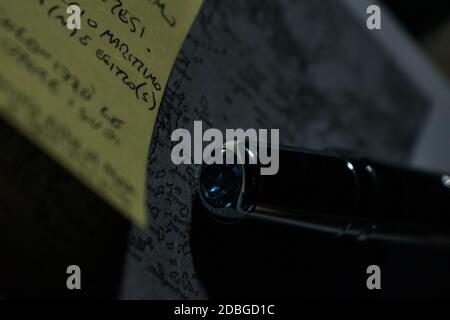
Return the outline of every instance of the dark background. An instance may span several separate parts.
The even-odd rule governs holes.
[[[450,79],[450,41],[448,41],[450,38],[450,2],[440,0],[420,1],[383,0],[383,2],[392,10],[395,15],[413,36],[442,72],[446,74],[448,79]]]
[[[425,35],[430,32],[432,32],[437,28],[441,27],[450,17],[450,2],[438,0],[424,1],[413,1],[389,0],[382,1],[387,5],[406,27],[413,34],[419,37]]]

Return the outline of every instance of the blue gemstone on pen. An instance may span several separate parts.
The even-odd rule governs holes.
[[[213,164],[203,166],[201,176],[200,186],[203,197],[212,207],[219,209],[231,207],[237,200],[241,187],[243,175],[242,165],[238,164],[233,164],[229,165],[225,164]]]
[[[219,190],[219,186],[213,186],[209,191],[209,193],[213,193]]]

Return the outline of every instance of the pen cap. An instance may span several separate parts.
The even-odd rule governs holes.
[[[222,150],[223,164],[217,164],[203,165],[200,174],[200,198],[209,211],[217,216],[227,217],[233,219],[238,219],[255,212],[264,213],[276,216],[284,215],[291,215],[294,219],[300,214],[308,214],[312,220],[329,217],[333,220],[339,220],[344,225],[349,222],[358,201],[358,181],[352,164],[344,159],[333,156],[287,149],[268,150],[269,153],[279,152],[279,169],[277,173],[272,175],[264,175],[257,151],[247,148],[243,142],[232,141],[225,144]],[[235,161],[231,164],[225,162],[230,154]]]
[[[271,210],[280,209],[295,212],[307,212],[318,215],[345,216],[351,216],[357,205],[358,197],[358,178],[353,164],[347,160],[336,156],[286,149],[279,149],[280,164],[278,173],[274,175],[261,175],[259,179],[259,188],[256,206],[258,210]]]

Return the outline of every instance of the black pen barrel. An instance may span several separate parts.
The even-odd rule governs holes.
[[[272,175],[263,175],[258,164],[225,164],[203,165],[200,176],[200,198],[210,212],[233,219],[249,218],[266,220],[339,235],[355,236],[359,239],[379,239],[396,241],[450,245],[450,177],[444,174],[431,173],[404,167],[391,165],[342,153],[321,153],[295,149],[279,148],[279,171]],[[235,152],[233,148],[226,147],[226,152]],[[253,153],[245,149],[251,156],[256,157]]]
[[[399,167],[365,159],[336,154],[317,153],[280,149],[280,169],[276,175],[259,177],[259,189],[254,212],[250,213],[251,217],[294,224],[308,228],[340,234],[356,235],[362,238],[374,238],[421,242],[431,241],[442,242],[450,241],[450,180],[448,176]]]
[[[336,156],[326,155],[315,153],[307,153],[280,149],[279,170],[276,175],[263,175],[259,176],[258,193],[255,209],[255,216],[302,225],[322,230],[326,228],[332,231],[343,230],[352,220],[357,208],[359,187],[356,173],[349,162]]]

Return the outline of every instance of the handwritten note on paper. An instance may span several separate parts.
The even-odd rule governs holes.
[[[182,43],[201,5],[202,0],[80,0],[75,3],[81,7],[81,29],[69,30],[66,25],[68,0],[35,0],[17,3],[9,0],[0,0],[0,115],[40,146],[112,205],[141,227],[146,224],[146,173],[147,155],[158,110],[170,72]]]

